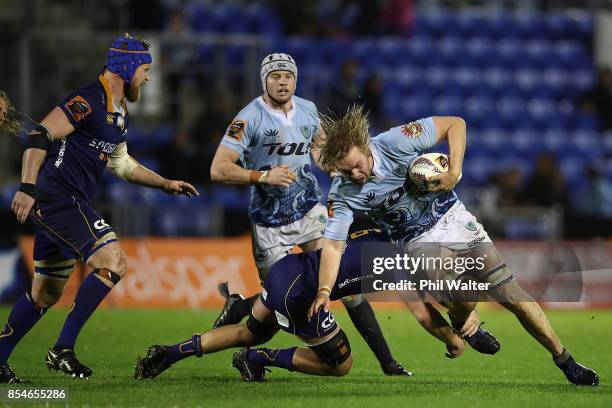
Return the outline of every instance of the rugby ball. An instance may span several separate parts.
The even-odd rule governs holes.
[[[428,182],[426,181],[426,177],[430,177],[448,171],[449,165],[449,159],[447,155],[442,153],[426,153],[415,158],[410,165],[409,170],[409,176],[412,182],[420,189],[425,190],[438,183],[438,181]],[[458,179],[461,180],[461,173]]]

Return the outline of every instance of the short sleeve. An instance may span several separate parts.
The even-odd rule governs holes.
[[[221,140],[221,144],[237,152],[242,155],[247,149],[253,137],[253,122],[252,115],[249,115],[245,107],[231,123],[228,127],[225,134]]]
[[[432,117],[428,117],[393,128],[388,131],[386,143],[393,145],[392,148],[397,149],[404,153],[408,154],[425,150],[433,146],[436,142],[436,131],[435,124]]]
[[[327,203],[328,213],[328,220],[326,225],[324,237],[329,239],[341,241],[346,240],[351,225],[353,221],[353,212],[345,201],[335,201],[331,199]]]
[[[77,129],[81,127],[91,119],[93,110],[93,99],[90,93],[82,89],[71,94],[67,97],[58,105],[63,111],[74,128]]]

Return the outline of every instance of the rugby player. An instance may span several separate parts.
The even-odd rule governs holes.
[[[19,136],[22,130],[22,126],[19,120],[17,112],[12,105],[10,100],[7,94],[2,90],[0,90],[0,130],[13,135]]]
[[[78,360],[74,351],[76,339],[83,326],[101,302],[127,271],[126,257],[112,228],[91,206],[98,181],[106,167],[118,177],[133,183],[160,189],[169,194],[198,195],[197,190],[187,182],[166,179],[141,165],[128,155],[126,136],[129,121],[126,101],[135,102],[139,100],[141,87],[147,82],[152,60],[147,42],[125,35],[112,43],[108,51],[104,70],[96,80],[72,93],[53,109],[27,137],[22,167],[22,183],[12,202],[12,209],[21,224],[29,218],[33,221],[35,229],[34,258],[35,271],[31,289],[17,300],[0,335],[0,383],[17,383],[21,381],[7,364],[10,354],[21,339],[61,297],[65,285],[79,258],[93,270],[82,283],[56,343],[47,352],[46,363],[49,368],[80,378],[90,377],[93,371]]]
[[[311,154],[317,159],[316,147],[324,137],[321,133],[317,108],[313,102],[295,96],[298,72],[297,65],[291,56],[281,53],[274,53],[265,57],[261,63],[260,74],[263,94],[256,98],[240,111],[228,128],[213,159],[211,166],[211,179],[217,182],[253,185],[249,209],[254,257],[262,283],[270,266],[289,253],[295,245],[307,252],[318,248],[327,220],[326,208],[320,204],[321,192],[317,181],[312,172]],[[376,356],[384,372],[389,375],[408,375],[407,371],[393,358],[370,305],[363,296],[357,295],[343,300],[351,319]],[[229,294],[227,283],[222,283],[219,289],[227,301],[213,328],[240,322],[249,312],[258,294],[246,299],[238,294]],[[241,158],[245,167],[236,164]]]
[[[597,386],[599,381],[596,372],[577,363],[567,349],[563,347],[539,305],[520,287],[482,226],[465,208],[453,190],[460,176],[466,143],[466,122],[460,117],[431,117],[393,128],[372,138],[368,134],[369,122],[361,107],[353,106],[341,118],[323,117],[322,129],[326,136],[325,145],[321,147],[320,160],[324,169],[338,171],[330,189],[328,206],[330,214],[323,239],[318,292],[308,312],[310,318],[317,315],[321,306],[327,313],[333,286],[337,280],[342,250],[355,212],[367,214],[388,232],[394,242],[403,246],[407,255],[416,255],[435,247],[437,252],[456,257],[485,258],[483,268],[473,277],[477,281],[489,283],[488,294],[514,314],[526,330],[551,353],[553,360],[570,382],[578,385]],[[450,154],[448,171],[427,179],[432,184],[426,194],[418,193],[407,175],[410,163],[423,151],[443,139],[447,140]],[[465,319],[475,306],[476,302],[450,302],[449,316],[455,328],[462,326]],[[443,276],[446,279],[461,279],[460,274]]]
[[[287,255],[272,266],[264,281],[261,296],[257,299],[245,324],[226,325],[203,334],[196,334],[190,339],[171,346],[157,345],[149,347],[147,355],[136,363],[135,378],[140,379],[156,377],[175,363],[187,357],[213,353],[233,347],[250,347],[266,343],[281,329],[298,337],[307,347],[294,347],[283,349],[249,348],[236,352],[233,357],[232,366],[238,369],[244,381],[265,381],[265,367],[272,366],[311,375],[342,376],[350,371],[352,363],[350,343],[346,335],[336,322],[333,313],[320,309],[315,319],[307,320],[306,313],[311,301],[316,296],[319,278],[318,273],[321,250],[297,254]],[[348,241],[341,260],[338,280],[331,290],[330,298],[334,300],[362,293],[362,280],[373,279],[373,275],[361,266],[362,252],[368,250],[368,245],[373,243],[388,242],[388,235],[378,230],[364,230],[353,233]],[[464,343],[434,307],[422,302],[409,302],[410,309],[421,325],[447,345],[446,357],[458,358],[464,352]],[[471,316],[477,326],[478,318],[474,311]]]

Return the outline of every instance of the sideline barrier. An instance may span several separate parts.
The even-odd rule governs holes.
[[[224,303],[217,291],[217,283],[229,281],[231,291],[249,295],[259,292],[259,279],[252,255],[250,236],[236,238],[169,239],[165,238],[122,239],[121,243],[128,257],[128,274],[113,290],[105,302],[106,306],[121,307],[201,308],[219,308]],[[561,243],[564,247],[570,247],[580,264],[579,282],[574,273],[569,279],[557,278],[555,284],[561,282],[562,290],[579,286],[578,290],[588,302],[572,302],[562,303],[551,301],[545,304],[550,307],[612,307],[612,242],[595,242]],[[495,244],[504,257],[507,264],[525,288],[531,292],[550,284],[530,272],[549,264],[562,271],[564,259],[555,259],[555,255],[551,255],[549,244],[540,242],[499,242]],[[87,272],[82,265],[70,279],[59,305],[70,306],[80,282]],[[25,257],[30,273],[33,269],[32,259],[33,237],[23,236],[20,242],[20,248]],[[400,302],[383,302],[379,306],[391,308],[404,307]]]

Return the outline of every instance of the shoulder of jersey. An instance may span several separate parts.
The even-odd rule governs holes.
[[[317,110],[316,106],[313,102],[303,98],[294,95],[294,100],[297,106],[302,108],[306,110],[315,114],[316,114]]]

